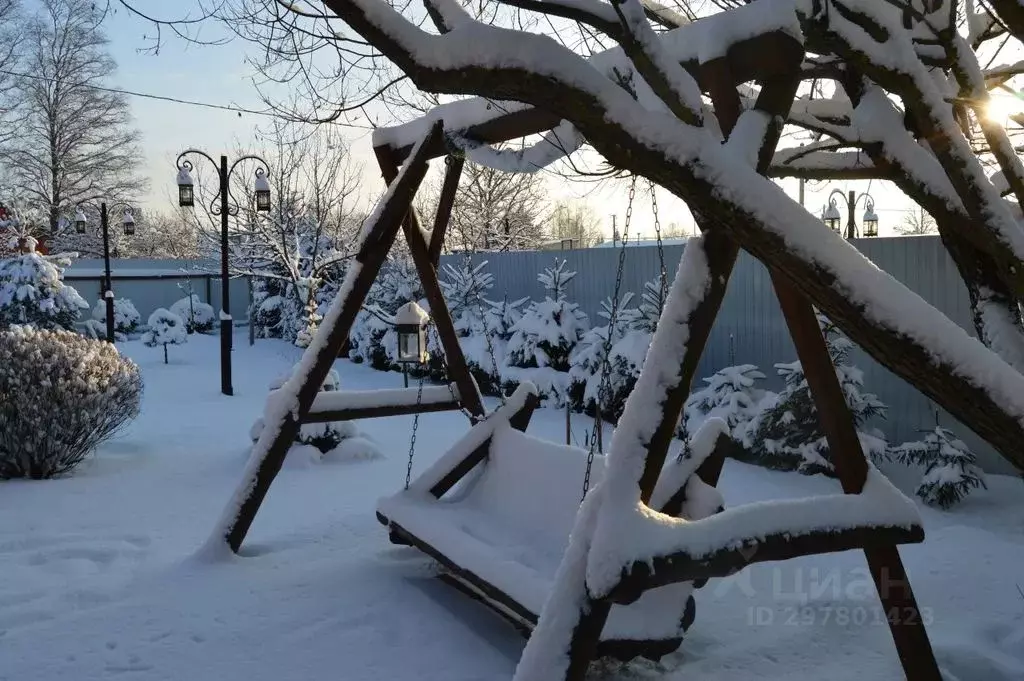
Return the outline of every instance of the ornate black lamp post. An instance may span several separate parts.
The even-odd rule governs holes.
[[[857,204],[863,199],[865,203],[865,210],[862,220],[863,227],[862,236],[867,237],[877,237],[879,221],[874,209],[874,199],[866,192],[857,195],[855,191],[849,190],[848,194],[838,189],[834,189],[829,196],[827,205],[822,214],[822,220],[830,229],[838,233],[840,229],[841,216],[836,203],[836,195],[846,203],[847,211],[846,238],[851,239],[857,236],[855,213]]]
[[[262,165],[256,168],[254,186],[256,211],[268,212],[271,206],[270,187],[267,178],[269,166],[265,160],[256,155],[246,155],[239,158],[229,167],[227,157],[222,154],[219,165],[211,156],[200,150],[189,149],[179,154],[176,163],[179,194],[179,207],[190,207],[194,206],[194,183],[191,174],[194,165],[184,157],[194,154],[206,159],[217,168],[219,183],[218,192],[211,201],[210,212],[221,217],[221,290],[222,302],[220,316],[221,340],[221,390],[224,395],[233,395],[231,375],[231,357],[233,321],[230,312],[228,247],[229,217],[238,215],[239,206],[230,193],[229,183],[231,175],[240,162],[251,159]]]
[[[113,344],[115,337],[114,292],[113,294],[110,254],[108,218],[108,210],[106,202],[100,202],[100,220],[104,252],[105,272],[105,278],[102,286],[106,312],[106,328],[107,340]],[[123,231],[126,236],[133,236],[135,232],[135,221],[131,206],[122,202],[114,202],[113,209],[123,208],[122,223]],[[76,207],[74,223],[77,234],[85,234],[87,230],[88,219],[82,208],[83,203]]]

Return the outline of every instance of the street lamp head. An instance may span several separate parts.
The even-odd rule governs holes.
[[[125,208],[123,216],[123,226],[124,234],[128,236],[133,236],[136,231],[136,223],[134,217],[130,208]]]
[[[826,226],[831,230],[838,233],[840,229],[841,216],[837,207],[834,199],[830,199],[829,202],[822,215],[822,219]]]
[[[83,234],[86,232],[87,222],[87,217],[82,209],[78,207],[75,212],[75,216],[74,223],[77,234]]]
[[[179,207],[193,207],[194,203],[194,185],[193,180],[189,171],[190,164],[186,160],[179,168],[177,174],[177,183],[179,191]]]
[[[271,207],[271,198],[270,185],[262,168],[256,169],[256,175],[254,185],[256,209],[259,212],[269,212]]]
[[[866,237],[876,237],[878,233],[879,220],[877,215],[874,210],[873,202],[869,200],[866,205],[866,209],[863,218],[863,235]]]

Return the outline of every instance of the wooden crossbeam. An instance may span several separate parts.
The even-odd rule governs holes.
[[[351,420],[418,413],[457,410],[461,408],[456,385],[413,388],[355,391],[327,391],[318,393],[309,410],[302,419],[302,423],[316,423]]]
[[[414,403],[394,405],[371,406],[309,412],[302,420],[302,424],[315,423],[323,423],[404,415],[450,411],[457,411],[461,409],[461,405],[454,397],[444,402],[426,402],[419,404]]]
[[[324,341],[298,393],[298,404],[295,412],[288,411],[279,424],[267,424],[267,432],[276,425],[276,435],[256,468],[253,476],[241,481],[241,502],[237,512],[226,524],[225,539],[232,551],[237,553],[266,495],[298,433],[301,422],[311,406],[349,334],[353,324],[397,234],[401,222],[427,170],[429,147],[442,137],[443,123],[438,121],[429,128],[417,153],[409,159],[402,171],[395,179],[376,214],[376,221],[362,237],[355,259],[358,271],[342,301],[335,301],[331,307],[341,304],[340,313],[332,325],[320,327],[317,338],[323,337]]]

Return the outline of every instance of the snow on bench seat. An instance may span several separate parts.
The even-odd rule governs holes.
[[[477,477],[451,496],[438,499],[416,487],[379,501],[378,512],[418,541],[431,547],[450,561],[497,588],[534,616],[527,623],[533,625],[549,594],[580,504],[587,451],[534,438],[503,423],[495,426],[488,459]],[[682,583],[650,591],[632,606],[614,606],[601,640],[648,641],[679,639],[683,633],[681,621],[693,585]],[[599,484],[605,473],[604,456],[596,455],[592,471],[591,486]]]

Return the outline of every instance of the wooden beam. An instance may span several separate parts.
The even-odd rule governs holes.
[[[447,230],[457,194],[459,182],[464,165],[464,160],[461,156],[449,155],[445,160],[447,167],[443,184],[440,195],[428,250],[432,265],[437,268]]]
[[[436,265],[431,262],[428,246],[415,208],[410,205],[402,225],[413,261],[416,267],[445,356],[449,380],[457,384],[462,405],[478,420],[485,415],[482,397],[472,376],[458,340],[446,301],[439,285]],[[384,179],[390,183],[397,173],[397,166],[384,148],[378,146],[375,150]]]
[[[845,493],[856,494],[862,490],[868,471],[868,464],[857,433],[855,424],[810,302],[777,270],[770,270],[775,290],[792,337],[827,440],[832,461]],[[875,586],[886,614],[896,613],[896,617],[886,617],[907,678],[940,681],[941,677],[921,614],[899,554],[894,541],[882,543],[871,541],[862,545]]]
[[[460,401],[453,399],[446,402],[438,402],[358,407],[333,410],[311,411],[304,416],[301,422],[305,424],[314,423],[322,423],[394,416],[412,414],[451,411],[457,411],[461,409]]]
[[[277,425],[276,435],[256,469],[253,477],[242,482],[241,489],[246,490],[237,513],[225,529],[225,540],[233,551],[237,553],[266,495],[298,433],[302,419],[309,410],[351,329],[355,319],[397,233],[400,224],[427,170],[427,148],[442,136],[442,124],[438,122],[430,127],[417,154],[412,157],[390,187],[377,214],[377,220],[363,237],[356,259],[359,269],[344,299],[331,304],[342,306],[334,325],[318,329],[318,337],[326,333],[325,341],[299,391],[297,409],[286,413],[279,424],[267,424],[268,430]]]
[[[822,530],[795,536],[785,533],[747,539],[741,545],[724,548],[696,559],[685,552],[678,552],[635,563],[617,586],[610,593],[608,598],[617,603],[632,603],[645,591],[675,583],[729,576],[755,563],[787,560],[797,557],[857,549],[869,545],[888,547],[904,543],[918,543],[924,540],[924,531],[920,526],[911,528],[893,527],[861,527],[838,531]]]

